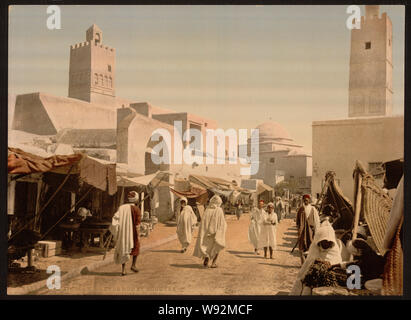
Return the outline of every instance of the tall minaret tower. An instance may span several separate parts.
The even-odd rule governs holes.
[[[350,69],[349,78],[349,117],[380,116],[392,115],[392,97],[393,93],[392,84],[392,22],[385,12],[379,17],[379,5],[365,5],[365,17],[361,16],[361,28],[351,30],[351,37]]]
[[[68,96],[72,98],[80,99],[85,101],[102,104],[113,104],[115,95],[115,49],[102,45],[102,31],[97,25],[93,24],[86,32],[86,42],[81,43],[71,46],[70,51],[69,84],[69,89]]]

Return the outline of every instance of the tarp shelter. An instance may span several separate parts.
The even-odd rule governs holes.
[[[258,195],[259,195],[267,191],[267,192],[271,193],[269,192],[274,192],[274,189],[271,187],[267,185],[262,182],[259,182],[257,185],[257,189],[256,191]]]
[[[326,205],[331,205],[338,214],[339,217],[333,222],[333,227],[336,231],[337,229],[346,230],[351,230],[353,226],[353,222],[354,212],[353,206],[349,199],[343,194],[335,179],[335,172],[331,171],[328,171],[325,176],[325,182],[322,193],[317,201],[321,201],[321,206],[319,210],[322,212]]]
[[[69,155],[55,155],[45,158],[29,153],[17,148],[8,147],[8,173],[16,175],[27,175],[35,173],[40,173],[51,172],[63,174],[79,174],[81,180],[103,191],[107,191],[110,196],[117,192],[116,171],[116,164],[93,158],[82,153]]]
[[[172,185],[166,180],[168,180],[164,175],[170,173],[161,172],[157,172],[153,174],[136,177],[118,176],[117,179],[117,183],[119,186],[128,187],[135,186],[142,187],[146,187],[150,185],[155,187],[160,186],[168,186]]]
[[[191,186],[189,191],[178,191],[172,188],[169,189],[178,197],[181,198],[181,197],[185,197],[188,199],[195,199],[197,200],[195,201],[204,206],[207,202],[208,198],[208,193],[206,189],[201,186],[191,182],[190,184]]]

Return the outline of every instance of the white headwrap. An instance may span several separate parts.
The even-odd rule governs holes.
[[[210,199],[209,208],[214,209],[220,207],[222,203],[222,199],[217,195],[215,195]]]
[[[188,201],[186,197],[181,197],[180,199],[180,203],[183,201],[187,202],[185,203],[188,204]]]
[[[134,203],[136,203],[139,199],[139,194],[137,192],[133,191],[132,191],[128,193],[128,201]]]

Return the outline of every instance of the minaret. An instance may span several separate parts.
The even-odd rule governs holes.
[[[69,86],[68,96],[74,98],[90,102],[102,104],[113,104],[115,95],[115,49],[103,45],[102,31],[97,25],[93,24],[86,32],[86,42],[84,42],[71,46],[70,51]]]
[[[379,17],[379,5],[365,5],[365,17],[361,16],[361,25],[360,29],[352,29],[351,34],[350,70],[349,77],[349,117],[382,116],[387,116],[392,114],[392,97],[393,93],[392,84],[392,22],[385,12]]]

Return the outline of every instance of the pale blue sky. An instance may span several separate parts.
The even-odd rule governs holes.
[[[298,143],[311,150],[311,121],[346,118],[348,114],[348,90],[350,31],[346,28],[347,6],[62,6],[62,30],[48,30],[46,26],[46,6],[15,6],[10,9],[9,50],[9,92],[16,94],[41,91],[60,96],[68,96],[69,45],[85,41],[85,32],[94,22],[103,30],[103,43],[117,49],[116,95],[136,102],[147,101],[156,106],[194,113],[203,116],[216,119],[222,128],[252,128],[270,118],[281,123]],[[404,6],[380,6],[380,12],[387,12],[393,23],[393,64],[394,114],[403,114],[404,54]]]

